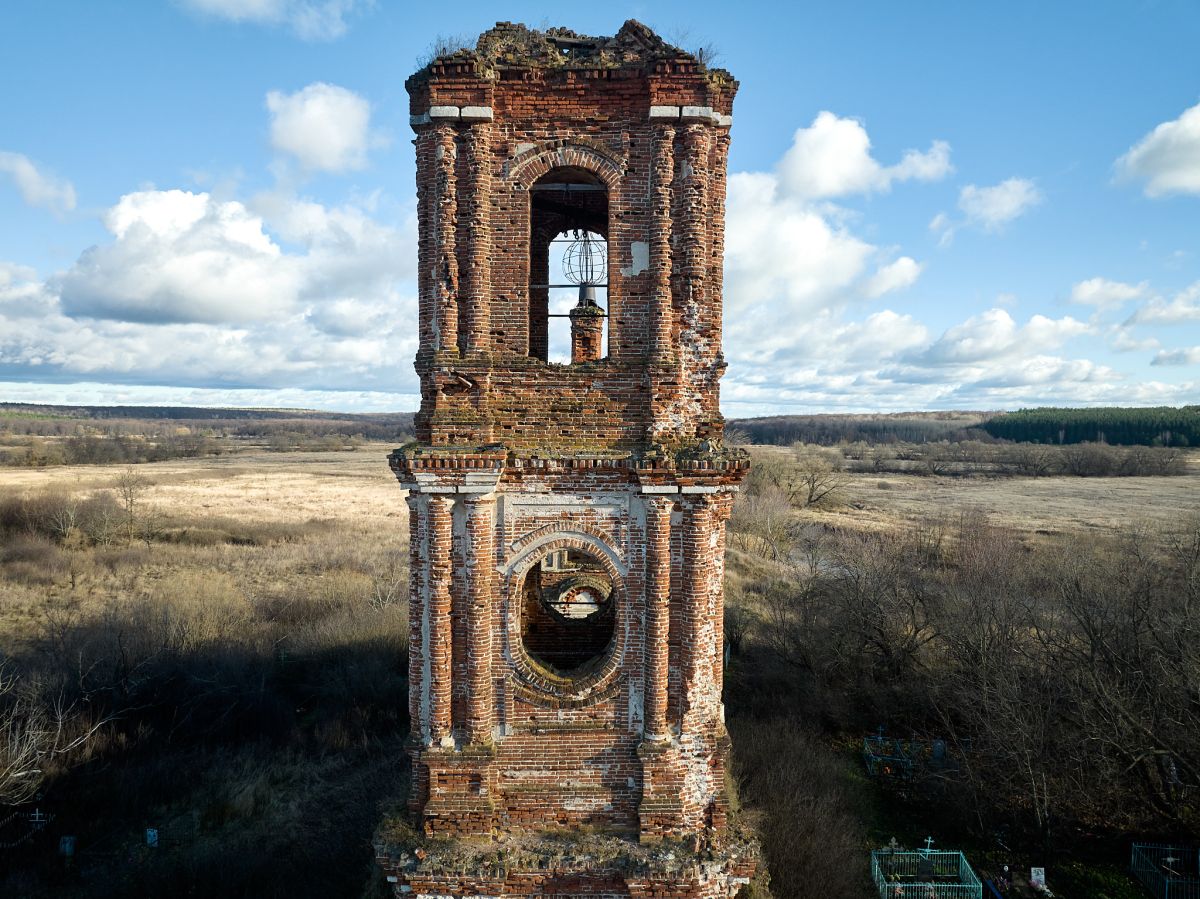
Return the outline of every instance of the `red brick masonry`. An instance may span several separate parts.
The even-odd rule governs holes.
[[[725,524],[748,463],[723,447],[719,395],[725,173],[735,81],[630,21],[611,39],[502,23],[480,37],[477,47],[437,58],[409,80],[418,186],[421,404],[415,443],[394,452],[390,463],[408,494],[411,545],[410,642],[411,784],[404,811],[385,821],[376,837],[377,858],[398,896],[572,896],[725,897],[735,895],[755,871],[758,849],[731,818],[726,782],[729,747],[721,706]],[[573,364],[545,362],[546,256],[549,240],[576,221],[608,240],[607,309],[575,316]],[[611,594],[598,621],[612,637],[587,664],[555,669],[545,636],[563,621],[530,613],[543,558],[566,549],[587,560]],[[527,647],[522,628],[533,620],[542,628]],[[599,358],[605,320],[608,355]]]

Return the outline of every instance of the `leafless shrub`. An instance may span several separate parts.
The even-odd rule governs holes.
[[[439,58],[451,55],[461,50],[474,48],[476,39],[466,34],[438,34],[430,43],[416,61],[417,69],[424,68]]]
[[[793,446],[794,468],[790,479],[784,480],[782,485],[789,493],[789,497],[799,508],[815,508],[834,504],[839,494],[848,482],[843,470],[841,453],[798,445]]]
[[[1003,466],[1014,473],[1031,477],[1042,477],[1053,473],[1058,468],[1058,454],[1052,447],[1029,443],[1021,443],[1005,449],[1001,457]]]
[[[115,541],[120,531],[124,513],[111,491],[99,491],[80,502],[78,512],[79,526],[86,539],[95,545],[107,547]]]
[[[1097,443],[1081,443],[1063,447],[1061,453],[1061,462],[1064,472],[1071,475],[1085,477],[1101,477],[1111,475],[1116,467],[1116,455],[1111,447]]]
[[[30,685],[22,683],[9,666],[0,665],[0,806],[21,804],[36,795],[51,768],[67,764],[70,757],[86,755],[88,745],[107,722],[89,720],[61,700],[47,700]]]
[[[737,538],[748,546],[755,553],[774,560],[786,559],[794,548],[799,532],[799,526],[795,519],[793,506],[789,497],[782,489],[774,486],[767,486],[763,488],[743,493],[735,504],[731,518],[731,525]]]

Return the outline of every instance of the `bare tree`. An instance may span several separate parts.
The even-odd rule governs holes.
[[[124,509],[126,534],[128,542],[132,543],[137,535],[138,519],[142,512],[145,493],[151,485],[150,481],[129,466],[120,475],[114,485]]]
[[[55,537],[61,541],[69,540],[76,530],[79,516],[79,501],[74,495],[64,492],[57,492],[47,497],[46,510],[46,522]]]
[[[763,488],[742,494],[733,508],[731,526],[735,534],[746,543],[751,551],[771,560],[783,560],[788,558],[795,544],[798,533],[798,525],[792,504],[787,494],[778,487],[769,484]]]
[[[1025,476],[1040,477],[1053,473],[1058,463],[1058,453],[1053,447],[1029,443],[1021,443],[1005,449],[1002,456],[1007,466],[1017,473]]]
[[[35,796],[46,776],[48,762],[57,757],[62,757],[85,747],[108,721],[104,720],[89,724],[82,721],[73,708],[60,701],[47,704],[24,688],[10,668],[0,666],[0,805],[18,805]]]
[[[792,447],[796,466],[788,479],[789,496],[799,508],[816,508],[833,503],[848,482],[844,472],[841,454],[836,451],[828,451],[797,444]]]
[[[93,543],[102,546],[109,546],[116,538],[123,528],[125,513],[110,491],[101,491],[91,496],[79,505],[79,526],[85,537]]]

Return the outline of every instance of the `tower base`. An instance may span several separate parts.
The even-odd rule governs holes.
[[[632,835],[570,832],[449,839],[422,837],[404,821],[385,821],[375,838],[377,861],[394,896],[409,899],[499,899],[503,897],[539,897],[543,899],[615,899],[621,897],[652,899],[731,899],[748,886],[758,867],[758,847],[753,838],[732,827],[722,847],[696,847],[694,842],[667,840],[642,845]]]

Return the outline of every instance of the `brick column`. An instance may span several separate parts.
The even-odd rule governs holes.
[[[443,351],[456,351],[458,343],[458,267],[456,247],[456,235],[458,208],[455,163],[457,154],[454,125],[438,124],[435,131],[433,154],[434,178],[434,209],[435,217],[431,265],[435,299],[433,349]]]
[[[418,740],[425,741],[429,740],[429,724],[424,706],[423,697],[429,674],[429,658],[424,639],[424,623],[426,611],[424,606],[425,588],[425,574],[424,561],[428,551],[426,541],[427,533],[423,519],[425,512],[425,496],[410,490],[406,498],[409,509],[409,703],[410,731]]]
[[[654,740],[665,739],[667,735],[667,704],[671,571],[670,520],[674,502],[665,496],[646,497],[646,617],[645,728],[646,738]]]
[[[429,727],[431,743],[436,746],[453,746],[451,701],[452,693],[452,647],[451,592],[452,568],[451,564],[453,499],[438,494],[428,498],[427,528],[428,552],[426,562],[429,580],[427,592],[428,601],[427,620],[429,667]]]
[[[710,615],[714,624],[715,633],[713,643],[713,682],[719,696],[723,691],[724,647],[724,581],[727,523],[732,511],[734,495],[730,493],[722,493],[714,502],[713,526],[717,539],[714,552]]]
[[[685,127],[682,140],[682,162],[677,168],[679,175],[679,224],[675,234],[677,245],[678,290],[677,303],[682,329],[701,333],[707,293],[708,248],[708,157],[711,134],[708,125],[692,124]],[[691,375],[696,361],[694,349],[683,361],[685,384]]]
[[[712,544],[714,520],[712,501],[710,495],[693,495],[683,505],[683,561],[681,651],[680,665],[682,674],[681,707],[684,728],[688,729],[690,717],[693,728],[705,718],[704,701],[712,692],[711,656],[714,625],[710,616],[715,548]]]
[[[708,197],[709,243],[707,293],[706,309],[712,334],[721,334],[723,314],[723,274],[725,243],[725,220],[727,185],[727,160],[730,138],[728,128],[714,129],[710,156]],[[720,356],[721,350],[720,341],[715,341],[710,349],[714,359]]]
[[[648,342],[652,359],[659,360],[671,354],[673,321],[671,286],[672,264],[670,240],[672,231],[671,211],[672,201],[672,183],[675,177],[674,156],[675,129],[669,125],[654,129],[651,183],[650,268],[653,309]]]
[[[436,229],[437,217],[437,195],[429,176],[435,167],[437,136],[432,128],[426,127],[418,131],[414,142],[417,172],[418,262],[419,334],[421,348],[435,348],[437,342],[435,338],[437,325],[437,286],[434,274],[436,254],[432,237]]]
[[[466,735],[468,742],[475,744],[489,742],[492,736],[495,697],[492,680],[492,626],[493,604],[497,588],[495,536],[495,494],[477,494],[466,497],[466,605],[467,668],[468,694],[466,724]]]
[[[466,181],[459,203],[466,236],[466,251],[464,255],[460,296],[460,345],[466,353],[486,352],[489,348],[489,323],[492,243],[489,216],[492,183],[491,162],[492,124],[482,120],[469,126],[465,132],[465,147]]]

